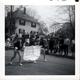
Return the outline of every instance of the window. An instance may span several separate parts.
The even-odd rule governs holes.
[[[34,28],[36,27],[36,23],[32,22],[31,23],[31,27],[35,27]]]
[[[19,24],[21,25],[25,25],[25,20],[19,20]]]

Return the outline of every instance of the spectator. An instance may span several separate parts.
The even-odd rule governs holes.
[[[69,38],[65,38],[67,39],[64,39],[64,50],[65,56],[68,56],[68,47],[70,43],[70,39]]]
[[[54,46],[53,48],[54,44],[54,41],[52,35],[49,41],[49,47],[50,53],[52,53]]]
[[[62,55],[64,50],[64,40],[65,39],[61,38],[59,40],[59,54]]]
[[[71,43],[71,47],[72,55],[74,58],[75,54],[75,40],[72,40]]]

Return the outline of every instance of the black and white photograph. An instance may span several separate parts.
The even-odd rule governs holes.
[[[75,36],[75,5],[5,5],[5,16],[4,14],[5,22],[5,75],[75,75]]]

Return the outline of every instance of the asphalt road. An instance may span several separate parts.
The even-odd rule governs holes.
[[[42,54],[36,64],[27,62],[22,60],[23,65],[21,66],[18,65],[18,55],[14,61],[15,62],[11,65],[7,63],[9,63],[11,58],[13,54],[13,50],[6,50],[5,53],[5,75],[74,75],[75,73],[75,60],[73,59],[71,59],[63,57],[48,55],[46,56],[47,60],[48,61],[44,62]]]

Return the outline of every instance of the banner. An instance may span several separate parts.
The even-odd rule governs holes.
[[[33,61],[38,59],[40,55],[41,47],[39,46],[29,46],[25,47],[23,58],[24,60],[29,61]]]

